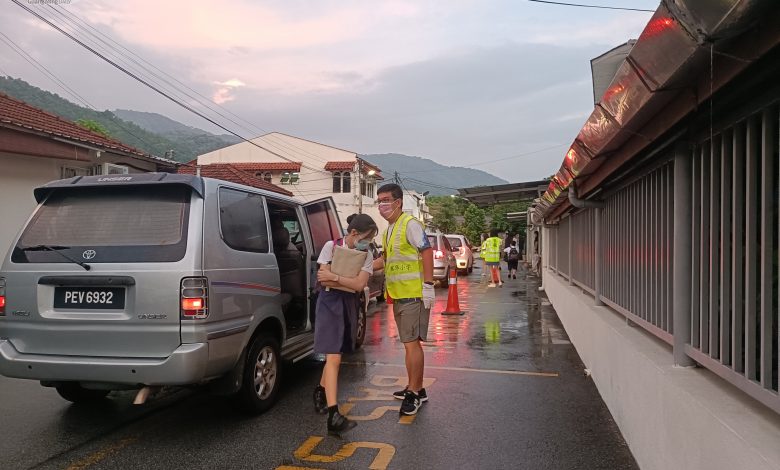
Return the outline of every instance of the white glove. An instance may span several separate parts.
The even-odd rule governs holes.
[[[423,284],[422,289],[422,298],[423,304],[426,309],[430,309],[433,305],[435,301],[435,290],[433,285],[427,284]]]

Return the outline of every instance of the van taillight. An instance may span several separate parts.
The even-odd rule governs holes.
[[[443,252],[440,250],[436,250],[435,255],[435,259],[442,259],[443,257]]]
[[[181,317],[189,319],[200,319],[208,317],[208,279],[203,277],[182,278],[181,285],[180,305],[181,311]]]
[[[1,278],[0,279],[0,316],[5,316],[5,307],[6,303],[5,288],[5,279]]]

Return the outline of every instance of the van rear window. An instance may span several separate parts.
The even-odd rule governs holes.
[[[437,250],[439,249],[438,244],[438,237],[435,235],[428,235],[428,239],[432,248],[432,249]]]
[[[458,237],[447,237],[447,239],[452,247],[455,248],[460,248],[462,245],[461,239]]]
[[[12,261],[22,263],[27,262],[64,263],[70,262],[54,251],[39,248],[43,246],[55,247],[60,252],[90,263],[111,262],[139,262],[176,261],[182,259],[186,250],[187,226],[191,188],[179,186],[137,186],[125,187],[67,189],[54,192],[39,209],[21,236],[12,255]]]

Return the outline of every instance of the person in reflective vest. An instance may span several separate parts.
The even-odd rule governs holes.
[[[400,341],[404,343],[408,382],[405,388],[394,393],[394,397],[403,401],[399,412],[404,415],[414,415],[428,398],[422,384],[424,373],[424,356],[421,342],[426,340],[430,313],[435,297],[433,278],[433,251],[421,222],[403,211],[403,190],[396,184],[386,184],[378,189],[377,194],[380,215],[388,221],[389,225],[383,240],[384,247],[386,290],[393,303],[393,310]]]
[[[490,270],[491,276],[491,281],[488,287],[496,287],[496,284],[503,287],[503,282],[500,277],[499,269],[500,265],[501,247],[502,242],[498,235],[498,229],[491,229],[490,233],[490,237],[483,242],[481,249],[482,256],[488,269]]]

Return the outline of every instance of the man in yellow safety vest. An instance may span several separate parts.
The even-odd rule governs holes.
[[[500,264],[501,240],[498,236],[498,229],[491,229],[489,238],[484,241],[481,247],[481,255],[485,262],[486,269],[489,270],[491,277],[491,281],[488,287],[496,287],[497,282],[502,288],[503,284],[499,271]]]
[[[403,191],[398,184],[385,184],[377,190],[377,200],[380,214],[388,221],[389,226],[384,235],[384,247],[386,290],[393,303],[393,311],[400,340],[404,345],[408,380],[407,387],[392,394],[395,398],[403,400],[399,414],[408,415],[416,414],[422,403],[428,400],[426,391],[422,386],[424,371],[424,356],[421,342],[426,340],[429,321],[430,311],[435,299],[433,276],[433,251],[421,222],[403,211]]]

